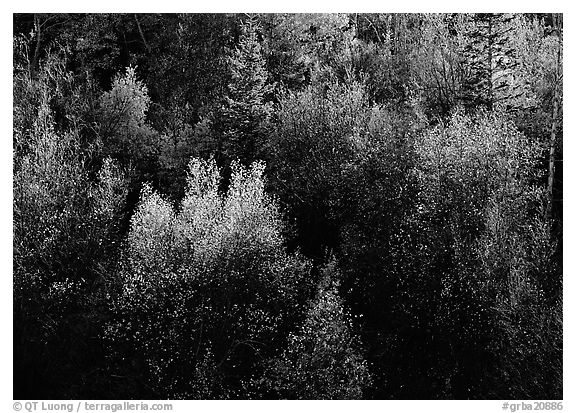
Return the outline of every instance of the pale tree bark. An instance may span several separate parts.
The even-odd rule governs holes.
[[[42,30],[42,25],[40,21],[40,17],[37,13],[34,16],[34,34],[36,38],[36,42],[34,54],[32,60],[30,70],[30,74],[32,78],[35,75],[37,71],[39,61],[39,57],[41,50]]]
[[[151,50],[146,40],[138,18],[138,14],[134,14],[134,16],[137,26],[140,36],[145,47],[148,53],[151,54]]]

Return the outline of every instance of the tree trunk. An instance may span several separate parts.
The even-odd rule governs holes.
[[[134,16],[137,26],[140,36],[145,47],[149,55],[150,53],[151,55],[151,50],[147,42],[146,41],[144,34],[139,21],[137,14],[134,14]]]
[[[34,16],[34,27],[36,39],[36,44],[34,53],[33,58],[31,63],[30,72],[31,77],[35,77],[37,70],[39,62],[39,57],[41,49],[41,29],[42,25],[40,22],[40,18],[36,13]]]

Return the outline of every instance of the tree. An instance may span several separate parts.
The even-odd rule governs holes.
[[[491,397],[541,398],[547,395],[557,397],[562,396],[562,282],[561,271],[554,256],[556,247],[551,224],[545,212],[548,203],[545,187],[537,187],[505,202],[492,197],[487,208],[485,228],[478,242],[477,251],[480,263],[475,275],[481,280],[482,290],[495,330],[491,345],[498,357],[494,380],[501,383],[492,389]],[[533,207],[537,208],[537,214],[529,213]]]
[[[368,344],[366,358],[371,363],[374,380],[378,384],[372,398],[403,397],[396,393],[401,385],[410,379],[396,379],[394,364],[405,355],[396,353],[390,338],[400,329],[396,302],[401,293],[400,282],[409,275],[404,271],[403,260],[409,258],[402,253],[404,246],[412,241],[413,233],[407,230],[406,222],[412,210],[418,189],[413,171],[417,159],[413,150],[413,135],[418,132],[414,116],[408,112],[391,107],[376,106],[371,109],[366,124],[351,137],[352,154],[343,166],[339,181],[332,195],[334,201],[332,206],[333,222],[337,223],[339,239],[338,249],[343,276],[342,285],[343,296],[354,314],[363,315],[362,341]],[[415,371],[418,367],[402,368],[404,374]],[[416,358],[413,352],[407,352],[411,358]]]
[[[144,132],[146,121],[146,116],[150,103],[147,86],[136,78],[135,68],[128,67],[125,74],[116,76],[111,90],[103,94],[100,99],[101,114],[100,119],[100,134],[112,153],[127,155],[127,154],[137,152],[137,148],[143,143],[137,141]]]
[[[411,82],[408,92],[408,100],[422,106],[422,112],[432,118],[439,115],[443,117],[448,115],[460,101],[465,74],[465,66],[460,52],[462,48],[464,40],[463,32],[465,16],[458,14],[425,14],[421,18],[420,36],[409,57],[411,76]]]
[[[49,103],[53,93],[48,84],[33,86],[42,92],[32,130],[27,132],[28,150],[23,153],[15,152],[14,167],[14,307],[15,379],[19,395],[40,394],[50,397],[66,395],[77,396],[71,382],[82,380],[86,371],[91,370],[96,373],[102,368],[101,361],[92,351],[97,352],[100,344],[96,338],[100,333],[102,319],[95,309],[100,305],[105,275],[113,266],[120,238],[127,184],[121,169],[110,159],[104,160],[96,178],[91,178],[88,163],[93,160],[83,146],[76,129],[57,134]],[[46,74],[40,74],[35,82],[43,82]],[[97,373],[90,379],[97,386]],[[89,394],[89,389],[81,389],[82,394]]]
[[[147,121],[147,113],[151,102],[146,84],[136,78],[136,68],[128,67],[125,74],[116,76],[111,90],[102,94],[99,101],[98,132],[103,144],[103,151],[105,155],[113,157],[126,167],[134,168],[142,178],[157,179],[159,158],[163,143],[159,133],[150,126]]]
[[[549,219],[553,217],[554,191],[555,168],[556,158],[557,136],[559,125],[559,110],[562,98],[561,90],[562,86],[562,33],[563,29],[562,24],[562,15],[553,15],[553,29],[556,33],[558,38],[558,42],[556,54],[555,65],[556,69],[554,74],[553,101],[553,108],[549,149],[549,162],[548,189],[549,199],[547,213]]]
[[[13,20],[14,383],[17,398],[192,398],[197,399],[264,398],[561,398],[562,384],[562,16],[545,14],[126,14],[15,14]]]
[[[422,35],[423,16],[419,14],[393,13],[384,13],[380,14],[358,14],[350,15],[350,19],[354,22],[357,34],[354,45],[357,50],[353,59],[353,64],[357,73],[368,78],[367,87],[374,101],[381,104],[394,103],[394,104],[403,103],[407,100],[411,85],[411,67],[414,63],[412,59],[413,55],[420,52],[417,47]],[[430,50],[421,50],[426,55]]]
[[[298,332],[289,336],[287,348],[281,356],[271,361],[268,368],[267,383],[280,398],[297,399],[360,399],[365,396],[365,392],[371,384],[371,378],[366,361],[362,358],[362,347],[359,337],[354,334],[351,317],[344,311],[344,304],[337,291],[339,274],[333,261],[323,269],[322,278],[314,301],[309,308],[304,321]]]
[[[312,14],[302,13],[300,14],[268,14],[261,17],[266,34],[266,56],[270,66],[270,71],[273,79],[293,91],[313,83],[317,85],[337,80],[342,81],[351,75],[350,43],[354,36],[354,30],[347,15],[343,14],[318,13]]]
[[[519,62],[518,74],[526,85],[523,97],[524,108],[518,113],[516,122],[524,133],[545,144],[548,148],[548,195],[549,199],[547,212],[548,218],[556,220],[559,216],[557,206],[561,200],[557,198],[561,193],[561,178],[558,179],[556,168],[562,149],[559,138],[562,134],[562,84],[563,80],[562,67],[562,19],[560,15],[553,14],[548,16],[548,23],[539,15],[528,15],[518,16],[514,22],[514,47],[518,50]]]
[[[277,114],[276,131],[272,137],[271,150],[272,161],[271,168],[271,182],[275,192],[294,218],[298,228],[298,241],[305,253],[317,256],[323,253],[326,247],[332,248],[336,245],[337,231],[331,217],[334,189],[339,185],[343,164],[349,160],[353,152],[353,142],[351,138],[365,123],[368,111],[368,104],[362,85],[355,82],[349,85],[337,83],[330,84],[325,91],[321,86],[310,86],[299,93],[287,93],[281,100]]]
[[[255,163],[249,168],[233,163],[231,182],[226,194],[219,194],[220,173],[214,160],[191,159],[186,193],[178,212],[148,185],[143,189],[140,202],[131,222],[125,259],[117,282],[117,292],[112,298],[115,317],[109,325],[108,334],[111,348],[122,371],[132,371],[130,361],[139,367],[137,374],[147,378],[147,383],[159,396],[185,398],[200,394],[204,397],[243,397],[243,383],[258,375],[262,368],[261,364],[279,344],[283,332],[294,323],[306,298],[309,287],[309,265],[297,255],[288,255],[283,248],[282,226],[275,203],[264,193],[263,163]],[[224,377],[202,391],[197,377]]]
[[[268,100],[274,87],[268,83],[268,75],[264,58],[262,54],[262,47],[258,39],[259,26],[253,18],[249,18],[241,27],[242,32],[237,47],[228,59],[231,73],[231,81],[228,86],[228,94],[221,112],[221,146],[220,151],[230,160],[238,158],[242,163],[247,164],[263,157],[263,151],[267,144],[268,128],[273,105]]]
[[[552,258],[555,249],[544,220],[542,173],[538,166],[544,147],[521,133],[505,113],[493,111],[480,113],[471,118],[458,111],[447,126],[439,125],[417,139],[416,148],[419,159],[416,165],[420,188],[412,219],[416,242],[408,255],[420,261],[412,271],[424,271],[415,285],[427,286],[418,294],[409,294],[423,313],[438,312],[434,319],[434,334],[444,338],[445,358],[448,389],[454,397],[485,395],[489,397],[512,397],[516,394],[538,397],[544,378],[506,384],[509,378],[535,371],[558,382],[558,355],[555,351],[558,327],[557,309],[558,279]],[[542,356],[521,368],[523,358],[535,353],[535,345],[530,337],[542,337]],[[526,326],[527,335],[519,334],[515,322]],[[510,355],[520,349],[521,355]]]

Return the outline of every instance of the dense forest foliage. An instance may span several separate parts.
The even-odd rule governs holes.
[[[15,14],[13,20],[14,398],[24,399],[56,398],[225,399],[562,399],[562,15],[537,14]]]

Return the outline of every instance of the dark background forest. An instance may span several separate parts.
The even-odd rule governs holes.
[[[13,14],[13,240],[14,399],[562,399],[562,15],[546,14]]]

